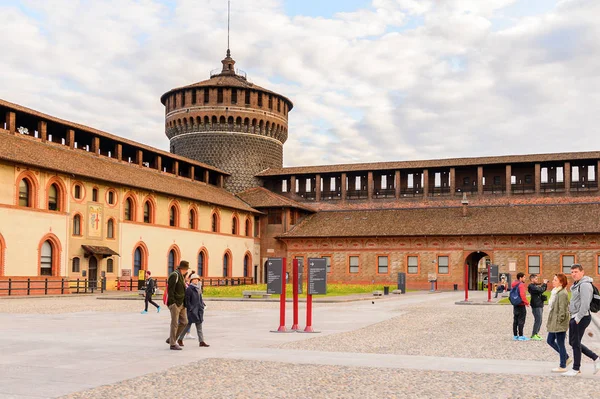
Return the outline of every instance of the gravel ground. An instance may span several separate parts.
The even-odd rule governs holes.
[[[118,383],[66,396],[70,399],[101,399],[114,398],[117,392],[119,398],[245,398],[418,398],[542,398],[546,399],[571,397],[584,398],[598,397],[600,389],[598,385],[582,379],[570,379],[567,384],[564,377],[541,377],[523,376],[516,378],[510,376],[472,373],[396,370],[381,368],[369,368],[289,364],[268,362],[209,359],[204,361],[170,369],[168,372],[151,374]]]
[[[280,348],[317,351],[373,353],[430,356],[461,358],[486,358],[549,361],[558,361],[558,355],[543,341],[516,342],[512,340],[512,306],[504,305],[479,306],[465,305],[456,305],[450,302],[434,302],[400,307],[400,301],[398,310],[402,310],[401,314],[386,321],[350,332],[318,337],[307,340],[279,345]],[[524,330],[526,336],[531,334],[533,323],[533,317],[529,309]],[[546,336],[545,322],[547,315],[546,306],[541,331],[542,336]],[[588,358],[584,358],[584,362],[592,362]],[[589,337],[584,337],[584,342],[589,341]],[[567,346],[569,354],[571,349]]]

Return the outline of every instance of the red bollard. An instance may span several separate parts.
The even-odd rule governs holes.
[[[468,273],[469,275],[468,266],[469,268],[468,264],[465,264],[465,300],[463,301],[467,302],[468,300]]]
[[[299,268],[297,259],[294,259],[293,262],[293,324],[291,328],[292,331],[296,331],[299,330],[298,321],[298,301],[299,293],[298,286],[299,280],[298,282],[298,277]]]
[[[306,312],[307,318],[306,327],[303,332],[314,332],[314,330],[312,326],[312,296],[311,294],[307,294],[307,314]]]
[[[286,258],[282,258],[282,291],[280,297],[280,325],[277,331],[280,332],[286,332],[285,321],[285,311],[286,289]]]

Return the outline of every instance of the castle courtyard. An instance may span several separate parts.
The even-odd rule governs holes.
[[[569,380],[549,372],[558,363],[558,357],[545,342],[514,342],[511,335],[512,307],[504,305],[464,306],[454,304],[463,298],[460,292],[431,293],[420,292],[333,303],[315,303],[313,325],[318,334],[271,333],[278,325],[278,302],[208,300],[203,331],[210,348],[200,348],[195,340],[186,340],[184,350],[174,353],[164,344],[169,322],[168,312],[140,314],[144,302],[137,300],[107,300],[112,294],[105,294],[100,301],[96,296],[0,299],[0,398],[42,398],[57,397],[80,398],[375,398],[563,398],[569,391],[578,390],[578,397],[596,397],[599,392],[598,377],[592,375],[592,364],[584,358],[581,377]],[[471,292],[471,300],[484,301],[484,292]],[[287,328],[292,324],[292,305],[287,304]],[[304,328],[305,306],[300,303],[300,326]],[[525,331],[531,330],[532,316],[528,314]]]

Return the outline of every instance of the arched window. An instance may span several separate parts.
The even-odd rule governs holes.
[[[134,212],[134,203],[132,199],[133,198],[128,197],[125,201],[124,210],[124,219],[128,221],[133,221],[135,217]]]
[[[114,238],[114,221],[113,219],[109,219],[107,223],[107,238],[111,238],[110,239]]]
[[[109,205],[114,205],[116,201],[116,195],[114,191],[115,190],[109,190],[107,194],[107,201]]]
[[[238,233],[238,219],[235,215],[232,219],[232,233],[233,235],[237,235]]]
[[[19,206],[28,207],[32,207],[31,190],[31,186],[30,181],[24,178],[20,181],[19,186]]]
[[[54,183],[49,187],[48,194],[48,200],[47,209],[52,211],[56,211],[59,210],[59,190],[56,183]]]
[[[206,258],[205,251],[201,250],[198,255],[198,259],[197,272],[199,276],[204,277],[205,273],[204,272],[206,265]]]
[[[143,255],[141,247],[137,247],[134,252],[134,276],[138,276],[139,272],[142,268],[143,264]]]
[[[213,213],[211,219],[212,224],[211,227],[211,231],[214,232],[218,232],[219,230],[219,219],[217,214],[215,213]]]
[[[93,188],[92,195],[92,200],[93,202],[97,202],[98,200],[98,190],[97,188]]]
[[[179,225],[179,215],[177,207],[173,204],[170,208],[169,213],[169,222],[170,226],[178,227]]]
[[[173,249],[169,251],[168,258],[168,274],[170,275],[175,269],[175,256],[176,258],[175,250]]]
[[[112,258],[108,259],[107,260],[107,273],[114,273],[114,262]]]
[[[229,253],[225,253],[223,257],[223,277],[229,277],[229,271],[230,257]]]
[[[152,202],[150,200],[146,200],[144,203],[144,223],[153,223],[154,221],[154,210]]]
[[[251,235],[251,223],[249,219],[246,219],[245,224],[245,236],[250,237]]]
[[[76,236],[81,236],[81,215],[77,214],[73,217],[73,232],[72,234]]]
[[[196,213],[195,209],[190,209],[189,214],[189,224],[188,224],[190,229],[196,229]]]
[[[48,240],[42,244],[41,251],[40,267],[41,267],[40,271],[40,275],[45,276],[52,276],[53,266],[53,248],[51,242]]]
[[[249,277],[250,273],[249,267],[250,265],[250,260],[249,255],[245,255],[244,259],[243,268],[244,277]]]
[[[226,122],[226,120],[224,116],[221,116],[219,119],[219,123],[221,124],[225,124]]]
[[[74,195],[75,199],[81,199],[81,186],[78,184],[74,186]]]
[[[80,259],[79,257],[75,257],[72,261],[72,272],[75,273],[79,273],[80,271]]]

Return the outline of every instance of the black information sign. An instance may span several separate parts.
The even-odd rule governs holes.
[[[499,273],[498,266],[496,265],[491,265],[490,268],[490,277],[489,279],[491,284],[498,283],[499,281]]]
[[[282,258],[268,258],[267,263],[267,294],[282,294]]]
[[[406,292],[406,273],[402,272],[399,272],[398,275],[398,279],[397,283],[398,289],[399,291],[400,289],[403,294]]]
[[[326,259],[322,258],[308,258],[308,294],[312,295],[327,294],[327,282]]]
[[[298,293],[301,294],[303,293],[303,268],[304,270],[303,263],[303,259],[297,259],[298,263]]]

